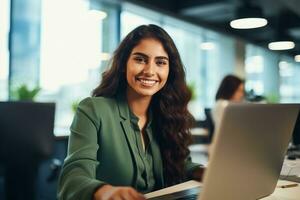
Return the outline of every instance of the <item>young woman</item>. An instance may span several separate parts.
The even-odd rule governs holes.
[[[73,121],[69,141],[68,155],[65,161],[60,178],[58,193],[59,199],[64,200],[74,199],[79,200],[93,199],[97,200],[114,199],[123,199],[127,200],[144,199],[142,194],[184,181],[188,179],[201,179],[203,170],[199,164],[192,163],[189,154],[188,146],[191,141],[190,129],[192,125],[193,118],[187,109],[187,104],[190,99],[191,95],[187,88],[184,70],[178,51],[171,37],[161,28],[155,25],[141,25],[127,35],[116,50],[112,59],[111,67],[103,75],[101,84],[93,92],[93,97],[87,98],[80,103]]]
[[[223,78],[223,79],[217,91],[216,96],[216,103],[214,108],[212,111],[212,115],[214,122],[214,123],[216,127],[220,123],[220,119],[223,112],[224,107],[231,101],[232,102],[239,102],[243,101],[244,97],[244,81],[238,77],[234,75],[228,75]]]

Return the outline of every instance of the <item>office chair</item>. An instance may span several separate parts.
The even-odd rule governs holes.
[[[205,122],[206,124],[207,130],[208,128],[208,133],[209,143],[211,143],[213,137],[214,129],[214,123],[212,118],[211,109],[209,108],[205,108],[204,111],[206,118]]]

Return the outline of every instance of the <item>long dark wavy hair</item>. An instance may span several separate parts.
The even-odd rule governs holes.
[[[238,77],[234,75],[228,74],[230,75],[227,75],[223,78],[217,91],[215,99],[217,100],[222,99],[229,100],[234,94],[238,88],[244,81]]]
[[[120,44],[113,55],[110,68],[102,74],[102,81],[98,87],[94,89],[92,96],[98,96],[113,97],[120,92],[126,91],[127,84],[126,77],[126,65],[133,48],[139,44],[141,40],[149,38],[160,41],[168,55],[169,59],[169,74],[168,79],[164,87],[152,97],[151,106],[154,116],[155,131],[154,132],[159,144],[162,156],[164,168],[165,185],[172,185],[182,181],[186,178],[185,175],[184,163],[189,153],[188,145],[191,144],[191,139],[190,128],[192,127],[194,120],[187,108],[187,105],[191,97],[191,94],[187,87],[185,80],[185,71],[178,51],[173,41],[166,31],[156,25],[142,25],[136,28],[127,35]]]

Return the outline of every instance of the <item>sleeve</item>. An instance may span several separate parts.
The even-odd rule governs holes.
[[[71,132],[69,137],[68,154],[64,162],[58,185],[58,200],[87,200],[92,199],[93,194],[96,189],[105,183],[96,179],[96,169],[99,162],[97,161],[98,141],[97,133],[100,129],[100,121],[96,114],[91,98],[87,98],[80,103],[77,110],[70,129]]]

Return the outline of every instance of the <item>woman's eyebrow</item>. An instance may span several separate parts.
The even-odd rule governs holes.
[[[135,52],[131,55],[138,55],[143,57],[148,58],[149,56],[143,53],[139,52]],[[157,59],[163,59],[168,61],[170,59],[168,57],[164,56],[158,56],[154,58]]]
[[[131,55],[138,55],[143,57],[148,58],[149,56],[143,53],[139,52],[135,52]]]
[[[158,56],[154,58],[159,59],[163,59],[168,61],[170,59],[168,57],[164,56]]]

